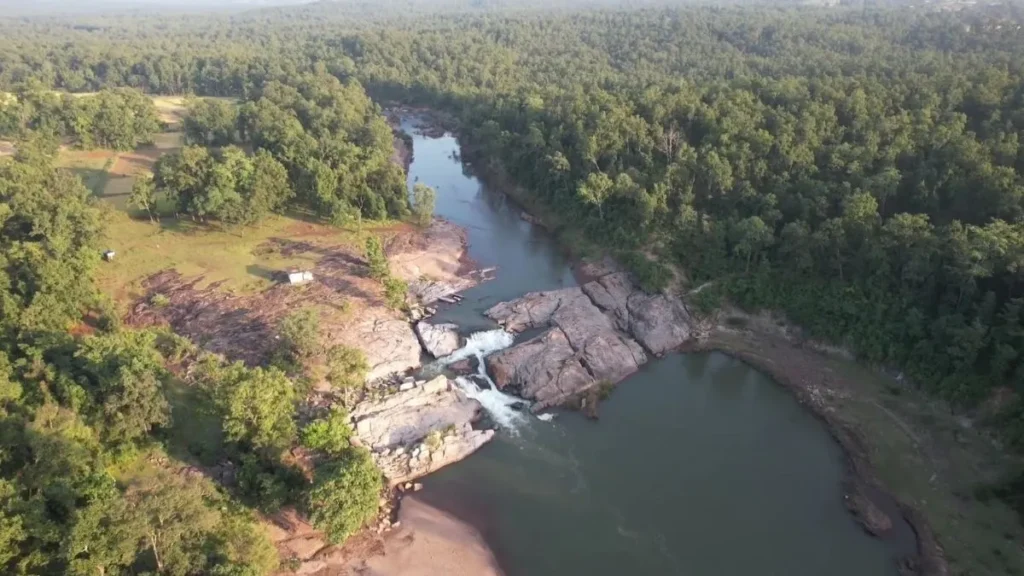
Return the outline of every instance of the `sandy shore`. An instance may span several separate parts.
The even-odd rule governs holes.
[[[475,528],[411,496],[403,499],[399,514],[400,528],[389,534],[384,540],[384,553],[364,560],[357,573],[367,576],[499,576],[503,575],[493,554]]]

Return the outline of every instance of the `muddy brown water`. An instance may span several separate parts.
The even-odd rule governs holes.
[[[550,423],[527,415],[473,456],[425,478],[424,500],[478,526],[509,576],[583,575],[788,576],[896,576],[897,558],[912,552],[912,538],[875,539],[867,535],[843,506],[844,457],[840,449],[821,422],[766,376],[725,354],[671,355],[651,363],[621,384],[601,407],[601,421],[592,422],[575,413],[559,412]],[[416,133],[416,117],[405,117],[402,128],[414,136],[414,156],[408,183],[423,182],[437,189],[436,214],[468,228],[470,256],[482,266],[498,266],[497,278],[465,293],[462,304],[441,311],[438,319],[457,322],[468,333],[495,327],[480,313],[493,304],[530,292],[575,285],[569,262],[547,232],[525,221],[506,196],[483,185],[458,158],[458,142],[453,136],[429,137]]]

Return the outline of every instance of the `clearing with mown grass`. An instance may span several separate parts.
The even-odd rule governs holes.
[[[188,219],[163,218],[154,224],[142,215],[133,216],[118,210],[108,210],[106,233],[107,247],[118,252],[115,260],[101,267],[98,280],[100,287],[120,300],[131,299],[142,295],[141,282],[160,271],[172,269],[186,278],[201,278],[196,287],[203,287],[216,283],[221,290],[238,293],[257,292],[276,283],[275,275],[290,268],[307,269],[313,268],[322,256],[313,249],[325,242],[336,244],[355,240],[357,233],[306,222],[286,216],[272,216],[258,226],[230,228],[193,222]],[[288,250],[274,249],[275,241],[285,239],[310,249]]]

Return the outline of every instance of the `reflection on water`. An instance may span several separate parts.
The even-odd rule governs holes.
[[[480,452],[425,479],[424,498],[478,525],[510,576],[585,575],[790,576],[895,576],[894,551],[864,534],[843,506],[840,482],[843,469],[842,453],[822,425],[786,392],[746,365],[719,354],[672,356],[652,362],[620,385],[602,408],[599,424],[572,413],[561,413],[551,422],[527,416],[515,424],[517,434],[501,433]],[[489,190],[452,160],[456,139],[415,137],[410,184],[417,179],[438,189],[436,213],[468,228],[470,255],[483,266],[499,266],[497,278],[466,293],[464,303],[440,312],[441,320],[457,322],[467,332],[495,328],[480,311],[526,292],[575,285],[567,262],[548,235],[524,221],[503,195]]]

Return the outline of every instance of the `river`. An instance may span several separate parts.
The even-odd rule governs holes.
[[[506,411],[498,419],[505,422],[496,439],[471,457],[424,479],[423,499],[479,527],[509,576],[586,575],[787,576],[896,576],[895,546],[868,536],[845,509],[842,490],[843,454],[822,423],[765,375],[723,354],[670,355],[650,362],[640,372],[621,383],[601,408],[598,423],[576,413],[559,411],[551,422]],[[575,285],[569,262],[547,232],[523,220],[505,195],[480,183],[458,159],[458,142],[453,136],[430,137],[417,133],[415,117],[406,117],[402,126],[414,139],[414,157],[408,183],[423,182],[438,190],[435,214],[468,228],[469,255],[482,266],[498,266],[497,278],[466,292],[462,304],[441,311],[437,319],[457,322],[467,334],[495,328],[480,312],[498,302],[513,299],[527,292]]]

